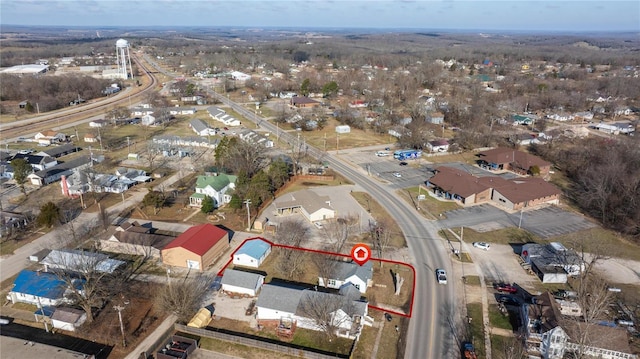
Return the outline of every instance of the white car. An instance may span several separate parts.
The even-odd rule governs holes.
[[[397,178],[401,178],[402,176],[399,172],[395,172],[394,171],[393,176]]]
[[[323,224],[320,222],[313,222],[316,228],[321,229],[323,228]]]
[[[436,269],[436,277],[439,284],[447,284],[447,282],[446,271],[443,269]]]
[[[477,248],[485,250],[489,250],[491,245],[485,242],[473,242],[473,246]]]

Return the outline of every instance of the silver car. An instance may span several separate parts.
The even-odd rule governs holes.
[[[439,284],[447,284],[447,282],[446,271],[443,269],[436,269],[436,277]]]

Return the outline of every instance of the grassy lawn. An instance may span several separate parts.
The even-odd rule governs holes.
[[[398,192],[401,197],[406,200],[419,207],[421,212],[432,219],[441,218],[445,218],[443,214],[448,211],[461,208],[457,203],[449,201],[441,201],[434,198],[429,195],[427,189],[423,186],[418,187],[412,187]],[[419,194],[425,195],[425,199],[418,201],[417,198]]]
[[[373,282],[377,285],[368,289],[366,296],[369,300],[370,304],[376,306],[380,305],[393,307],[405,313],[409,313],[411,302],[411,297],[414,281],[413,271],[406,265],[402,265],[385,263],[381,269],[379,262],[375,262],[374,267]],[[394,276],[396,272],[404,279],[404,283],[402,284],[400,294],[396,296],[395,294]]]
[[[398,349],[405,344],[402,341],[408,325],[408,319],[392,315],[392,321],[387,321],[384,319],[383,312],[375,310],[370,310],[369,315],[373,317],[376,323],[383,326],[382,333],[375,358],[396,358],[401,357],[401,350]],[[372,357],[373,350],[376,338],[380,329],[379,327],[371,327],[365,326],[360,338],[352,355],[352,359],[368,359]],[[395,330],[396,326],[400,327],[400,333]]]
[[[479,286],[481,285],[480,278],[479,276],[472,275],[468,275],[463,278],[466,278],[465,284],[468,285]]]
[[[502,244],[523,243],[532,242],[543,243],[547,243],[548,241],[543,240],[529,232],[525,230],[516,228],[507,228],[486,232],[478,232],[465,227],[463,233],[463,240],[467,243],[477,242],[482,242]],[[461,233],[459,227],[455,229],[452,229],[459,237]],[[451,234],[449,234],[449,238],[452,238]]]
[[[306,347],[310,347],[342,354],[349,354],[353,342],[354,341],[342,338],[335,338],[331,341],[327,340],[326,336],[320,332],[300,328],[296,328],[292,343]]]
[[[472,259],[469,253],[463,252],[462,251],[459,255],[459,257],[454,255],[452,258],[460,262],[467,263],[473,263]]]
[[[426,160],[432,163],[440,163],[461,162],[470,164],[474,164],[477,158],[474,153],[470,152],[464,152],[462,153],[452,154],[440,156],[422,157]]]
[[[497,304],[489,304],[489,319],[491,326],[495,327],[509,330],[513,330],[510,320],[508,315],[504,315],[501,313]]]
[[[474,345],[478,358],[485,358],[484,335],[485,328],[483,324],[482,315],[482,303],[471,303],[467,305],[467,313],[468,317],[472,318],[471,322],[468,327],[469,331],[467,336],[471,341]]]
[[[201,337],[199,342],[200,348],[237,357],[246,358],[269,359],[294,359],[300,357],[283,354],[278,352],[273,352],[258,348],[243,345],[212,338]]]
[[[406,243],[403,235],[400,229],[384,208],[370,195],[364,192],[351,192],[352,197],[364,208],[368,210],[377,221],[388,224],[389,230],[392,235],[389,246],[397,248],[405,247]]]
[[[522,344],[520,344],[516,338],[497,335],[491,335],[491,340],[492,356],[494,359],[498,359],[521,358],[525,356],[517,354],[523,353]]]
[[[389,139],[389,135],[383,135],[375,133],[371,131],[357,129],[352,127],[350,133],[342,134],[338,135],[335,131],[335,127],[340,124],[335,120],[329,117],[326,125],[323,129],[314,131],[301,131],[301,137],[304,137],[307,143],[320,149],[331,151],[342,149],[378,145],[388,144],[393,141]]]

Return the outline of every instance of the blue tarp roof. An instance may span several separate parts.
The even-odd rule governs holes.
[[[235,254],[245,254],[253,258],[260,259],[270,248],[270,244],[262,240],[258,239],[253,239],[255,240],[250,240],[244,243],[238,250]]]
[[[57,308],[50,306],[45,306],[42,308],[40,308],[35,311],[34,314],[44,316],[51,317]]]
[[[22,293],[44,298],[55,299],[62,298],[67,287],[64,281],[61,280],[53,274],[45,272],[38,272],[26,270],[22,270],[18,275],[14,282],[13,292]]]

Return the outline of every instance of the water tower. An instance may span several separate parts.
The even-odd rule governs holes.
[[[128,41],[123,39],[119,39],[116,43],[116,51],[118,70],[118,78],[127,79],[130,73],[132,78],[133,75],[130,56],[129,49],[129,45]]]

